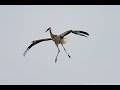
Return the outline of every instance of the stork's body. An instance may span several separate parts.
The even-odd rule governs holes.
[[[58,49],[58,51],[57,55],[55,59],[55,64],[57,62],[57,58],[60,52],[60,50],[58,46],[58,44],[61,44],[68,56],[70,59],[70,56],[67,52],[63,45],[64,44],[66,44],[66,38],[64,38],[65,36],[71,33],[77,34],[78,35],[85,36],[86,37],[90,35],[86,32],[82,31],[77,31],[69,30],[59,35],[54,35],[52,32],[50,26],[46,31],[46,32],[49,31],[50,33],[51,38],[48,38],[36,40],[32,41],[32,44],[25,50],[24,55],[25,57],[25,55],[30,48],[36,44],[43,41],[53,40]]]
[[[54,35],[52,32],[50,27],[45,31],[47,32],[49,30],[51,38],[56,44],[65,44],[65,38],[62,39],[62,37],[61,39],[59,35]]]
[[[58,44],[61,44],[63,47],[69,58],[70,58],[70,56],[67,52],[63,45],[64,44],[66,43],[65,38],[61,38],[60,35],[54,35],[52,32],[50,27],[45,31],[47,32],[49,30],[51,37],[51,38],[55,43],[58,49],[58,51],[57,55],[55,59],[55,64],[57,62],[57,58],[60,51],[59,46],[58,48]]]

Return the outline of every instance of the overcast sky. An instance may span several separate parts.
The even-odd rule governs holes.
[[[37,84],[39,85],[48,84],[50,85],[55,84],[61,85],[68,84],[66,85],[77,84],[120,84],[120,6],[114,5],[84,5],[53,5],[55,6],[49,5],[13,5],[15,6],[9,5],[7,6],[3,4],[0,8],[0,67],[0,84],[23,84],[21,85],[28,84],[26,85]],[[68,43],[64,45],[66,49],[71,56],[70,60],[67,55],[60,44],[59,47],[61,51],[58,57],[58,61],[59,62],[55,63],[55,58],[57,54],[57,48],[53,41],[43,42],[36,45],[32,47],[24,58],[23,54],[25,50],[31,43],[31,41],[41,38],[49,37],[49,32],[45,33],[45,30],[49,27],[51,27],[54,34],[59,34],[63,32],[71,29],[76,30],[80,30],[88,32],[90,35],[88,38],[71,34],[70,34],[65,38],[69,38]]]

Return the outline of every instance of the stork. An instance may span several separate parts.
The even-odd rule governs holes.
[[[23,55],[25,56],[26,54],[29,50],[30,48],[31,50],[31,47],[43,41],[47,41],[51,40],[54,41],[55,45],[57,46],[58,52],[55,59],[55,64],[57,61],[57,59],[60,52],[60,50],[58,46],[58,44],[61,44],[62,46],[69,58],[71,57],[66,50],[63,44],[66,44],[66,38],[63,38],[66,36],[71,33],[82,36],[86,37],[90,35],[86,32],[84,31],[73,30],[69,30],[62,33],[58,35],[53,34],[51,30],[51,27],[49,27],[46,31],[46,32],[49,31],[50,33],[50,35],[51,37],[40,39],[32,41],[32,42],[25,51]]]

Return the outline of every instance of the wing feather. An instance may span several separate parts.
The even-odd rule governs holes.
[[[90,35],[86,32],[84,31],[77,31],[73,30],[69,30],[65,32],[64,31],[61,35],[60,33],[60,38],[62,38],[63,40],[64,37],[72,32],[74,34],[84,36],[86,37]]]
[[[32,41],[32,45],[31,43],[25,51],[23,55],[25,56],[27,52],[28,52],[30,48],[39,43],[43,41],[53,40],[50,38],[44,38],[46,39],[41,39]]]
[[[72,30],[67,30],[69,31],[66,31],[61,34],[60,33],[60,38],[64,38],[64,37],[72,32]]]

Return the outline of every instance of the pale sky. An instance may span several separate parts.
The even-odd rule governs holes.
[[[0,39],[1,43],[0,52],[0,85],[6,84],[13,85],[15,84],[20,85],[70,85],[78,84],[76,85],[85,84],[120,84],[120,5],[17,5],[0,5]],[[91,35],[87,38],[83,37],[72,34],[69,35],[65,38],[68,38],[68,44],[64,45],[66,49],[71,56],[70,60],[60,44],[59,47],[61,51],[58,57],[58,61],[59,62],[55,63],[55,59],[57,52],[57,48],[53,41],[48,41],[40,43],[32,47],[24,58],[23,54],[25,50],[31,43],[31,41],[41,38],[49,37],[49,32],[45,33],[45,30],[49,27],[51,27],[54,34],[59,34],[63,32],[71,29],[76,30],[80,30],[88,32]]]

